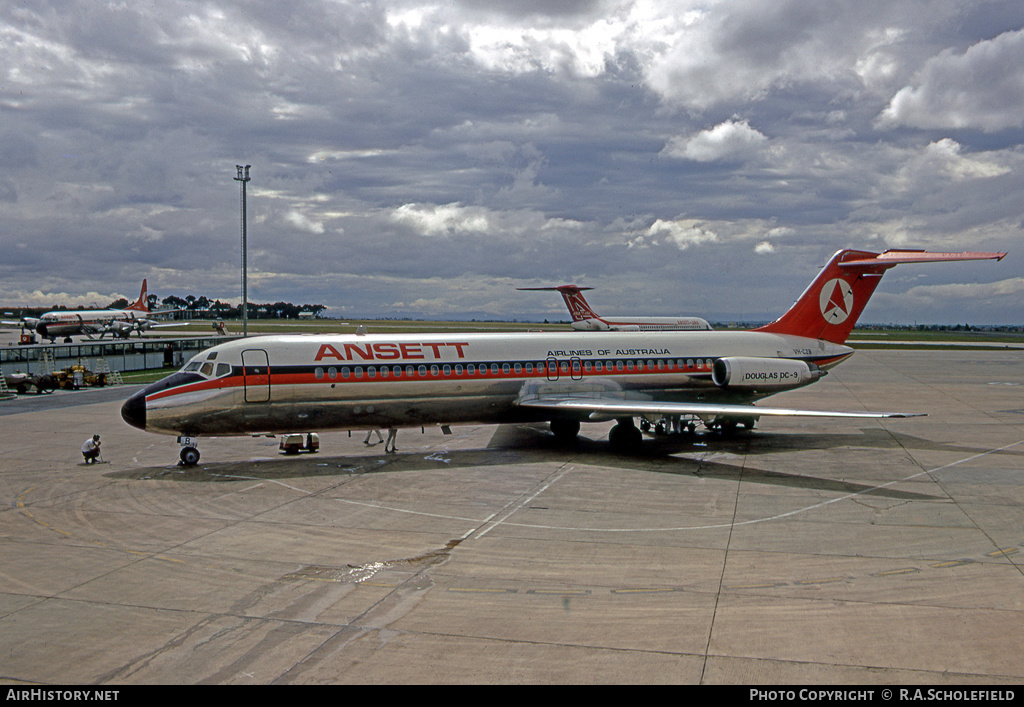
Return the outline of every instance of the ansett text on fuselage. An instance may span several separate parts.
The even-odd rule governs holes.
[[[470,345],[467,341],[445,342],[357,342],[321,343],[314,358],[314,362],[331,361],[371,361],[420,360],[444,360],[448,358],[466,359],[465,349]],[[454,355],[445,356],[442,351]],[[454,353],[448,350],[454,348]]]

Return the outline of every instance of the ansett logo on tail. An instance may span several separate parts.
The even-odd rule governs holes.
[[[844,280],[837,278],[825,283],[821,290],[819,302],[822,315],[829,324],[839,324],[846,320],[849,316],[854,304],[854,298],[851,286]]]

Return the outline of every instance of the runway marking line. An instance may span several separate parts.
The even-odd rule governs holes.
[[[798,585],[812,585],[836,583],[847,581],[848,577],[833,577],[829,578],[799,580],[795,582]]]
[[[875,576],[883,577],[915,573],[920,572],[920,568],[910,567],[908,568],[904,568],[898,569],[879,572]]]
[[[25,497],[30,493],[35,490],[35,487],[29,487],[17,496],[15,502],[15,506],[23,517],[31,520],[37,524],[62,535],[66,537],[73,537],[71,533],[51,525],[51,524],[35,516],[27,507],[25,501]]]
[[[186,561],[177,559],[160,556],[154,556],[154,559],[160,560],[162,561],[180,564],[188,564]]]
[[[977,563],[975,560],[967,559],[961,559],[959,560],[955,560],[942,562],[930,565],[930,567],[937,568],[947,568],[960,566]]]
[[[1014,555],[1019,553],[1019,549],[1015,548],[1004,548],[986,554],[987,557],[1006,557]]]

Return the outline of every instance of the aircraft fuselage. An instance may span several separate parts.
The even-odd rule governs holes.
[[[181,371],[134,394],[121,411],[127,423],[148,431],[180,435],[221,435],[418,426],[422,425],[552,420],[552,413],[517,404],[526,392],[584,394],[591,390],[622,399],[700,400],[745,403],[815,381],[820,373],[853,354],[845,345],[788,335],[747,332],[599,332],[587,334],[570,333],[395,335],[298,335],[254,337],[218,345],[197,355]],[[724,385],[713,381],[715,363],[721,360],[777,360],[779,371],[761,372],[747,385]]]
[[[37,333],[46,338],[63,337],[98,332],[116,322],[122,322],[131,323],[137,318],[133,312],[118,310],[97,310],[79,311],[70,310],[48,312],[41,316],[36,324],[35,329]]]

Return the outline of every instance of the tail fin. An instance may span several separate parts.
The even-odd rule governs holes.
[[[146,313],[150,311],[148,304],[147,280],[143,279],[140,295],[136,302],[126,307],[126,310],[138,311]]]
[[[897,264],[992,259],[1001,260],[1007,253],[964,252],[960,253],[934,253],[916,250],[888,250],[881,254],[852,250],[842,250],[837,252],[791,308],[779,319],[754,331],[788,334],[820,339],[839,344],[844,343],[885,272]]]
[[[566,305],[574,322],[590,319],[599,319],[598,315],[593,311],[582,294],[582,290],[589,290],[594,288],[586,287],[581,287],[574,285],[563,285],[555,287],[516,288],[520,290],[541,291],[557,291],[561,294]]]

